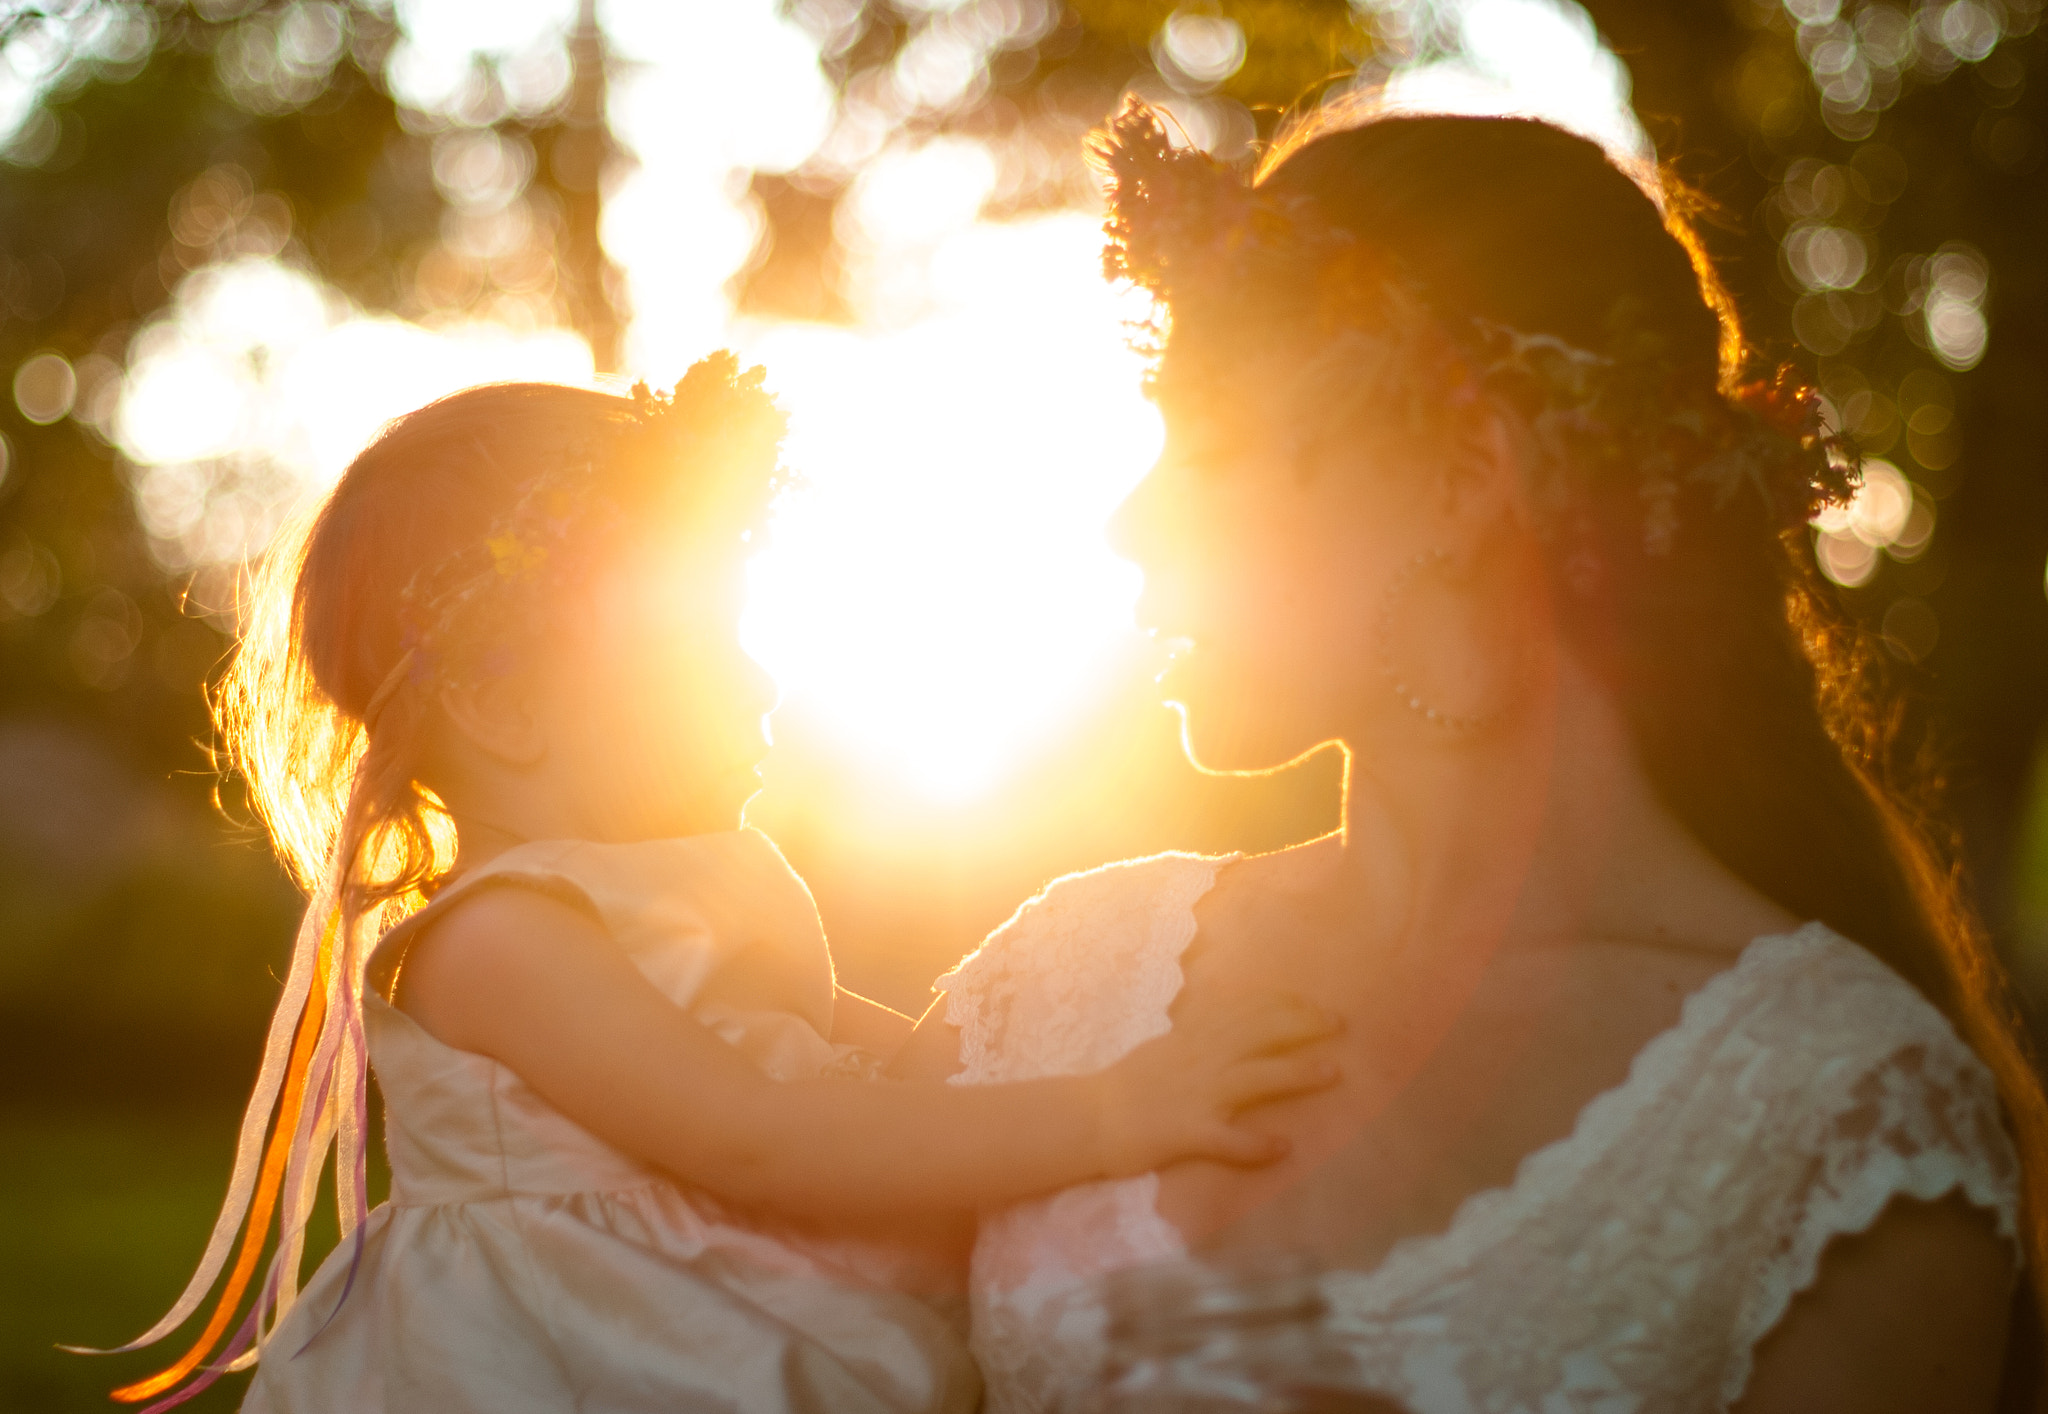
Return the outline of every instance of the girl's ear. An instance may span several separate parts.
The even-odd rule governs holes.
[[[476,747],[505,765],[528,768],[539,763],[547,753],[547,738],[530,691],[521,673],[486,675],[482,680],[445,686],[440,689],[439,704],[452,727]]]

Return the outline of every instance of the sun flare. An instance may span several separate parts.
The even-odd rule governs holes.
[[[745,639],[783,688],[781,721],[864,778],[939,804],[967,802],[1027,768],[1034,748],[1083,718],[1106,684],[1151,653],[1130,623],[1140,575],[1108,549],[1103,524],[1156,456],[1162,433],[1125,334],[1138,297],[1101,282],[1099,218],[1076,210],[999,224],[980,219],[996,175],[988,148],[957,136],[892,147],[865,164],[839,225],[857,326],[755,323],[735,315],[727,282],[753,246],[760,219],[730,174],[792,167],[822,139],[832,110],[814,46],[772,6],[759,2],[693,13],[618,6],[609,39],[627,59],[612,90],[610,119],[637,166],[606,199],[603,240],[632,286],[628,367],[662,383],[721,343],[764,365],[793,420],[788,459],[802,478],[754,568]],[[518,377],[590,382],[590,353],[567,331],[475,322],[426,326],[367,315],[287,261],[253,259],[194,272],[164,315],[138,336],[116,400],[79,390],[79,405],[126,455],[142,522],[165,568],[198,576],[197,603],[224,604],[222,588],[294,505],[323,490],[381,422],[466,383]],[[1423,106],[1545,112],[1629,151],[1644,146],[1626,106],[1626,76],[1578,12],[1543,0],[1461,0],[1469,55],[1402,75],[1393,98]],[[418,0],[392,78],[429,110],[462,78],[479,38],[454,0]],[[496,18],[523,36],[567,23],[569,0],[526,0]]]
[[[977,794],[1019,763],[1032,742],[1071,718],[1114,660],[1135,650],[1129,614],[1140,576],[1105,544],[1103,523],[1158,453],[1159,418],[1139,393],[1140,367],[1123,334],[1130,309],[1094,275],[1100,234],[1089,217],[1060,216],[1007,227],[971,226],[938,251],[935,264],[947,307],[906,328],[876,333],[784,326],[755,344],[794,418],[788,458],[805,481],[780,514],[772,542],[755,566],[747,643],[783,686],[788,711],[814,721],[866,763],[930,796],[953,799]]]

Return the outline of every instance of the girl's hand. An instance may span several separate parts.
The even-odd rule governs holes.
[[[1320,1044],[1343,1029],[1339,1017],[1288,993],[1268,993],[1189,1007],[1167,1034],[1146,1042],[1094,1077],[1105,1170],[1116,1178],[1146,1172],[1175,1161],[1202,1158],[1249,1166],[1273,1163],[1288,1152],[1285,1139],[1257,1133],[1234,1122],[1241,1111],[1266,1102],[1327,1088],[1339,1080],[1339,1069]]]

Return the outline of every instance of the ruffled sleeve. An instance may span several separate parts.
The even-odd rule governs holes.
[[[1897,1197],[1929,1202],[1956,1195],[1990,1214],[2005,1239],[2018,1243],[2020,1170],[1991,1073],[1940,1012],[1869,953],[1837,944],[1812,960],[1794,986],[1752,1023],[1774,1039],[1779,1078],[1808,1078],[1774,1095],[1783,1172],[1797,1175],[1768,1207],[1771,1244],[1763,1250],[1739,1310],[1722,1393],[1732,1403],[1749,1381],[1755,1345],[1782,1319],[1795,1296],[1815,1283],[1825,1250],[1833,1238],[1867,1232]]]

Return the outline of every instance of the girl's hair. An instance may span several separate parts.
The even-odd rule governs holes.
[[[415,893],[447,869],[454,839],[444,810],[422,781],[430,722],[428,695],[389,680],[415,646],[407,593],[426,575],[482,543],[515,508],[526,488],[587,451],[593,437],[619,443],[637,422],[627,398],[566,386],[517,382],[462,390],[394,421],[356,457],[328,497],[276,541],[255,579],[246,626],[216,698],[216,717],[230,764],[243,778],[287,866],[307,893],[316,890],[336,857],[345,862],[345,906],[354,915]]]
[[[1688,499],[1668,548],[1646,552],[1640,484],[1623,476],[1594,491],[1589,520],[1604,583],[1596,595],[1559,584],[1565,628],[1614,691],[1660,798],[1720,861],[1791,913],[1820,920],[1883,959],[1945,1012],[1994,1073],[2024,1163],[2024,1241],[2034,1283],[2048,1275],[2048,1109],[2001,966],[1963,889],[1954,830],[1938,810],[1927,750],[1902,740],[1903,703],[1884,686],[1869,636],[1854,627],[1816,570],[1810,534],[1754,496]],[[1621,306],[1658,333],[1664,358],[1701,388],[1733,393],[1750,354],[1732,306],[1682,208],[1682,193],[1648,173],[1628,174],[1593,143],[1546,124],[1524,119],[1337,114],[1307,123],[1275,146],[1257,177],[1261,193],[1309,201],[1324,219],[1393,257],[1443,319],[1479,318],[1595,351],[1611,346],[1609,312]]]
[[[341,1237],[361,1251],[367,1063],[360,1012],[368,951],[384,927],[423,902],[454,865],[454,823],[432,787],[436,685],[518,660],[554,623],[553,606],[615,541],[604,530],[688,521],[679,544],[733,555],[775,490],[782,421],[755,368],[742,375],[728,352],[698,362],[670,396],[636,387],[631,398],[543,383],[471,387],[393,421],[355,458],[326,499],[276,538],[253,581],[242,635],[214,703],[227,764],[240,773],[280,855],[310,899],[241,1130],[229,1192],[197,1271],[171,1312],[123,1351],[160,1340],[197,1310],[225,1268],[228,1276],[209,1323],[186,1355],[162,1373],[114,1392],[117,1400],[142,1401],[198,1376],[151,1408],[168,1408],[255,1359],[267,1329],[293,1305],[308,1220],[329,1148],[333,1147]],[[278,1246],[251,1309],[216,1363],[204,1366],[250,1286],[275,1213]]]

